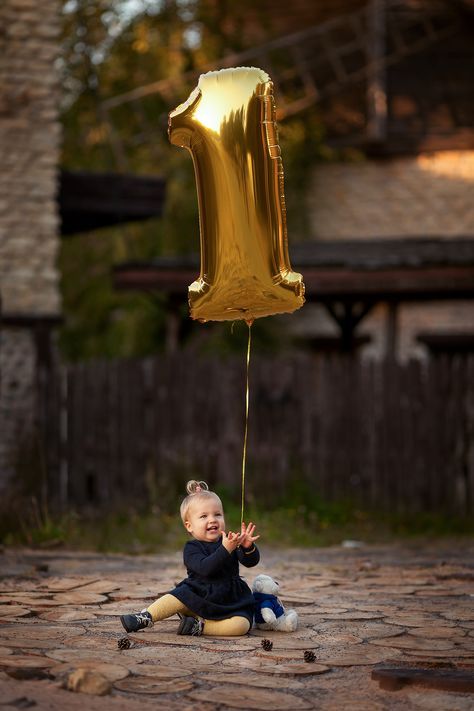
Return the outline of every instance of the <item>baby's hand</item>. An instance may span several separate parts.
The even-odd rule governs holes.
[[[242,521],[241,531],[242,541],[242,548],[252,548],[256,540],[260,537],[259,535],[255,536],[253,535],[255,531],[256,526],[251,522],[247,525]]]
[[[230,531],[227,534],[223,531],[222,538],[222,544],[226,549],[230,553],[234,551],[242,542],[244,537],[242,533],[238,534]]]

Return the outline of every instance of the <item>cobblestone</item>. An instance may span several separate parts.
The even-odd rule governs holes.
[[[78,708],[86,698],[67,689],[67,679],[79,669],[96,672],[110,682],[111,693],[99,699],[87,694],[87,708],[101,710],[150,708],[158,701],[165,709],[306,709],[337,710],[418,709],[466,711],[474,706],[474,693],[422,687],[416,682],[438,669],[438,677],[462,678],[470,689],[474,680],[474,542],[416,546],[363,546],[352,550],[341,547],[277,551],[263,548],[258,573],[268,573],[280,580],[283,604],[296,608],[301,620],[297,631],[292,634],[253,630],[244,638],[176,637],[177,618],[158,623],[152,629],[129,635],[130,648],[119,649],[118,642],[125,637],[118,618],[123,612],[139,610],[155,595],[162,594],[184,575],[180,553],[154,556],[103,555],[83,552],[6,549],[0,556],[3,576],[0,580],[0,696],[8,706],[18,705],[18,699],[26,699],[40,711]],[[387,667],[410,668],[413,685],[393,684],[393,689],[382,688],[373,672]],[[265,636],[274,643],[267,653],[260,643]],[[314,663],[305,663],[305,652],[314,652]],[[250,584],[255,574],[245,576]]]

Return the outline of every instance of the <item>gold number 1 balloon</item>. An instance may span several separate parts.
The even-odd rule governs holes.
[[[210,72],[201,76],[189,99],[169,114],[169,136],[171,143],[189,150],[193,158],[197,187],[200,223],[201,259],[201,275],[189,288],[190,317],[202,321],[243,319],[250,322],[259,317],[296,310],[304,304],[304,286],[301,274],[292,271],[289,261],[282,162],[278,140],[272,82],[267,74],[260,69],[242,67]]]

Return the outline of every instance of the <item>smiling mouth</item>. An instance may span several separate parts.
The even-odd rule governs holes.
[[[212,526],[207,529],[207,532],[213,533],[214,532],[218,532],[219,530],[218,526]]]

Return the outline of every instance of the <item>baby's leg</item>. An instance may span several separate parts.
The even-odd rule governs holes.
[[[239,616],[235,616],[230,618],[222,620],[204,620],[204,625],[203,634],[213,636],[241,636],[246,634],[250,628],[250,623],[247,618]]]
[[[175,614],[180,613],[184,620],[189,618],[186,616],[195,616],[184,604],[171,594],[166,594],[154,602],[147,608],[136,614],[127,614],[120,617],[121,622],[124,628],[128,632],[136,632],[146,628],[152,626],[155,621],[162,620]]]
[[[204,620],[204,628],[201,623],[202,634],[212,636],[241,636],[246,634],[250,628],[250,623],[247,618],[239,616],[235,616],[230,618],[222,620]],[[146,612],[150,614],[153,622],[160,621],[178,613],[186,617],[199,617],[190,610],[179,600],[171,594],[166,594],[153,603],[147,608]],[[196,634],[196,632],[184,631],[177,634]]]
[[[193,613],[179,600],[171,594],[166,594],[150,605],[147,610],[151,615],[153,622],[165,619],[175,614],[179,613],[188,616],[193,616]]]

